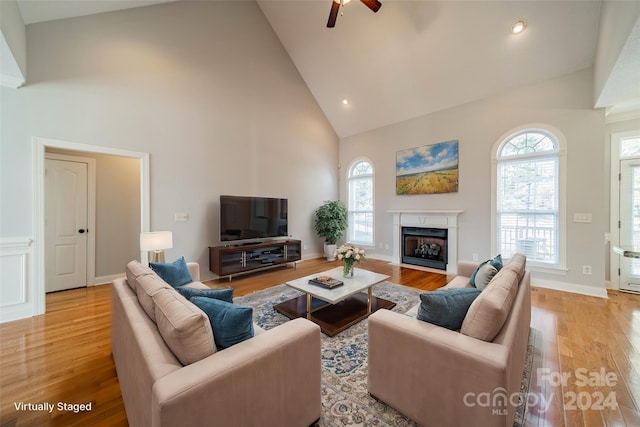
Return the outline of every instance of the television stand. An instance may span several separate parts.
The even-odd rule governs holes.
[[[209,247],[209,269],[221,278],[228,277],[230,282],[233,276],[244,274],[255,271],[280,266],[285,266],[289,263],[293,263],[295,269],[295,262],[301,260],[301,240],[284,240],[286,241],[264,242],[243,244],[239,246],[221,246]]]

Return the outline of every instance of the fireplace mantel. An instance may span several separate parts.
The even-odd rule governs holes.
[[[389,210],[388,212],[393,214],[393,249],[392,262],[398,264],[401,262],[401,227],[412,227],[439,228],[448,230],[448,255],[446,272],[453,275],[457,274],[457,217],[464,212],[461,210],[426,210],[406,209],[404,210]]]
[[[405,209],[403,210],[388,210],[387,213],[398,214],[413,214],[436,215],[441,215],[452,216],[456,217],[465,211],[459,210],[431,210],[417,209],[413,210],[409,209]]]

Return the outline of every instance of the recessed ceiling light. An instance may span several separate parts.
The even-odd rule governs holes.
[[[526,27],[526,21],[522,20],[517,20],[512,26],[511,30],[512,34],[516,35],[522,33]]]
[[[349,104],[349,100],[347,98],[343,98],[345,99],[341,99],[343,100],[341,101],[343,105],[347,105]]]

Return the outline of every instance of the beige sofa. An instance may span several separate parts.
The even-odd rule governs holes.
[[[254,337],[191,363],[184,366],[165,342],[156,324],[145,311],[138,298],[145,291],[139,283],[145,281],[159,283],[151,270],[133,261],[127,268],[127,279],[113,280],[112,301],[112,351],[128,420],[130,426],[287,426],[298,427],[311,425],[320,418],[321,400],[320,328],[305,319],[297,319],[267,331],[254,325],[255,333]],[[200,317],[199,309],[172,289],[161,289],[154,295],[146,295],[140,300],[147,304],[153,301],[158,302],[157,295],[168,297],[181,306],[190,309],[192,314]],[[193,288],[210,289],[199,281],[199,264],[188,263],[194,282],[186,285]],[[214,340],[205,333],[199,333],[204,337],[201,341],[208,345]],[[155,307],[155,317],[160,325],[163,314]]]
[[[464,320],[461,332],[447,329],[406,315],[381,309],[369,317],[368,390],[371,395],[393,407],[424,426],[491,426],[512,427],[514,419],[528,342],[531,317],[530,273],[525,269],[526,257],[517,253],[500,271],[473,302]],[[446,288],[470,287],[469,279],[477,264],[461,261],[458,265],[458,275]],[[507,312],[503,326],[489,326],[499,331],[496,337],[488,341],[463,334],[466,332],[475,335],[487,332],[487,322],[498,322],[500,309]]]

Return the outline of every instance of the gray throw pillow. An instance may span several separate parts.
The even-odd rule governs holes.
[[[453,330],[459,330],[470,306],[475,299],[482,291],[476,288],[457,288],[455,289],[446,289],[423,293],[420,295],[421,303],[418,312],[417,319]]]
[[[478,289],[483,290],[489,283],[498,272],[498,271],[494,266],[489,263],[482,265],[478,270],[475,277],[475,287]]]
[[[470,284],[475,287],[477,287],[475,282],[477,274],[481,268],[485,265],[489,264],[495,267],[496,271],[500,271],[503,266],[502,258],[500,253],[497,256],[492,259],[487,260],[478,265],[471,275],[470,280]]]

